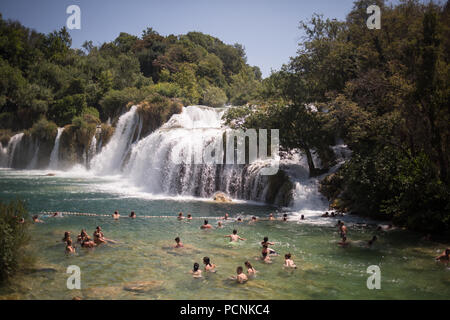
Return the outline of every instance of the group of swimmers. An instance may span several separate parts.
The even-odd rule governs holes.
[[[100,226],[97,226],[93,234],[93,238],[89,237],[85,229],[82,229],[80,233],[77,237],[77,242],[84,248],[92,248],[109,242],[114,243],[117,241],[112,240],[105,237]],[[66,231],[62,240],[66,245],[65,251],[68,253],[75,253],[75,248],[72,241],[71,236],[71,231]]]
[[[105,238],[100,226],[97,226],[93,234],[93,239],[91,239],[83,228],[77,238],[77,242],[84,248],[91,248],[108,242],[113,243],[117,241]],[[268,236],[261,242],[262,248],[260,260],[268,264],[272,263],[271,257],[279,255],[270,246],[275,244],[269,241]],[[250,263],[246,260],[245,265],[247,268],[247,276],[243,273],[243,269],[240,265],[237,269],[237,276],[232,277],[240,283],[247,281],[250,276],[254,276],[256,272]],[[341,240],[338,245],[342,247],[347,247],[351,244],[347,238],[348,228],[342,220],[337,220],[337,225]],[[66,231],[63,240],[66,244],[66,252],[74,254],[75,250],[69,231]],[[440,261],[448,265],[450,258],[450,250],[448,247],[440,256],[436,257],[436,261]],[[230,239],[230,242],[237,242],[247,240],[237,234],[237,230],[235,228],[231,234],[223,236]],[[216,265],[210,263],[209,257],[204,257],[203,261],[205,265],[205,272],[215,272]],[[297,268],[289,252],[285,256],[284,267],[291,268]],[[196,278],[201,277],[201,271],[198,263],[195,263],[191,273]],[[192,215],[189,213],[185,219],[182,212],[178,212],[177,220],[192,220]],[[222,220],[230,220],[229,215],[227,212],[218,222],[217,228],[223,228]],[[366,246],[371,247],[378,239],[375,234],[371,239],[366,242]],[[180,248],[185,247],[178,236],[175,240],[176,244],[173,248]],[[211,229],[214,227],[205,219],[203,225],[199,228],[204,229]],[[386,226],[378,226],[376,231],[386,231],[392,229],[392,225]],[[322,217],[337,217],[339,214],[330,213],[326,212]],[[114,220],[118,220],[120,217],[119,211],[115,211],[112,215]],[[277,220],[271,212],[267,220],[271,221]],[[259,219],[253,215],[249,223],[255,223]],[[133,219],[137,217],[135,212],[131,211],[129,217]],[[32,218],[34,222],[41,222],[36,214]],[[287,221],[287,214],[283,214],[282,221]],[[243,222],[242,218],[238,217],[235,222]],[[300,220],[305,220],[304,215],[301,215]],[[56,212],[53,217],[58,216]]]

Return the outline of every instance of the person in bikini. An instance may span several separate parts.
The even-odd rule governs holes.
[[[215,267],[216,269],[216,265],[211,263],[209,257],[204,257],[203,260],[203,262],[205,266],[205,272],[216,272]]]
[[[184,246],[179,237],[176,237],[175,239],[176,245],[174,245],[174,248],[183,248]]]
[[[208,220],[204,220],[204,224],[199,228],[204,229],[211,229],[212,227],[208,222]]]

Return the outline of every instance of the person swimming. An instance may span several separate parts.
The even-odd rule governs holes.
[[[183,248],[184,246],[179,237],[176,237],[175,239],[176,245],[174,245],[174,248]]]
[[[276,251],[270,248],[269,249],[269,245],[273,245],[275,244],[274,242],[270,242],[268,237],[266,236],[261,243],[262,246],[267,248],[267,253],[270,254],[276,255],[277,254]]]
[[[369,248],[370,247],[371,247],[378,238],[376,238],[378,237],[374,235],[371,240],[369,240],[367,244]]]
[[[184,219],[183,214],[184,213],[180,212],[179,211],[177,219],[179,220],[183,220]]]
[[[82,240],[81,245],[82,247],[87,248],[92,248],[96,246],[96,243],[89,238],[89,236],[87,236]]]
[[[264,250],[263,248],[261,259],[263,262],[268,264],[272,263],[272,262],[269,255],[268,254],[267,250]],[[267,248],[268,247],[264,248],[267,249]]]
[[[67,242],[67,240],[71,240],[71,235],[70,231],[66,231],[64,234],[64,236],[62,240],[63,242]]]
[[[329,217],[329,212],[325,212],[325,213],[320,216],[322,217]]]
[[[33,215],[32,218],[33,222],[36,223],[42,223],[43,221],[38,218],[38,215]]]
[[[72,245],[72,240],[70,239],[69,238],[66,242],[66,250],[65,248],[66,253],[73,253],[75,252],[75,248]]]
[[[300,220],[305,220],[305,218],[303,214],[302,214],[300,218]]]
[[[241,284],[247,281],[248,281],[248,277],[243,273],[243,268],[242,266],[238,266],[236,270],[237,275],[236,277],[236,281]]]
[[[244,263],[247,269],[247,273],[249,277],[254,276],[256,275],[256,271],[254,267],[253,267],[249,261],[247,261]]]
[[[211,263],[209,257],[204,257],[203,260],[203,262],[205,266],[205,272],[216,272],[215,267],[216,269],[216,265]]]
[[[271,221],[275,220],[275,219],[272,213],[270,213],[269,216],[269,221]]]
[[[284,267],[290,268],[294,268],[296,269],[297,267],[294,262],[291,258],[291,254],[289,253],[287,254],[285,254],[285,260]]]
[[[136,217],[136,215],[134,211],[131,212],[129,217],[133,219],[137,218]]]
[[[198,263],[194,263],[193,268],[190,272],[192,274],[194,278],[201,278],[202,276],[202,272],[199,268],[199,264]]]
[[[86,233],[85,229],[82,229],[80,233],[77,237],[77,241],[80,242],[81,242],[87,237],[88,237],[87,233]]]
[[[342,237],[342,241],[337,244],[340,245],[342,247],[347,247],[349,244],[349,242],[347,242],[347,238],[345,235]]]
[[[190,214],[187,215],[187,220],[192,220],[192,215]]]
[[[118,220],[120,217],[120,215],[118,211],[115,211],[112,216],[114,220]]]
[[[237,231],[238,230],[234,229],[232,234],[230,235],[223,236],[226,237],[230,238],[230,242],[238,242],[240,240],[244,241],[247,239],[243,238],[241,238],[238,234],[237,236]]]
[[[439,261],[447,265],[449,264],[450,258],[450,248],[446,248],[442,254],[435,258],[436,261]]]
[[[283,214],[283,219],[282,219],[285,223],[287,220],[287,214]]]
[[[344,223],[345,222],[340,222],[339,227],[340,234],[341,238],[342,238],[347,235],[347,228]]]
[[[107,242],[102,231],[100,226],[97,226],[97,227],[93,234],[94,242],[98,245],[103,243],[107,243]]]
[[[238,217],[237,222],[242,222],[243,221],[241,217]]]
[[[223,228],[223,225],[221,221],[218,221],[217,229],[218,228]]]
[[[204,224],[199,228],[204,229],[211,229],[212,227],[208,222],[208,220],[204,220]]]
[[[223,218],[222,216],[222,219],[227,220],[228,220],[229,214],[227,213],[226,212]]]

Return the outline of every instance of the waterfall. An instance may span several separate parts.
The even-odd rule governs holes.
[[[121,173],[125,179],[142,190],[153,194],[176,195],[185,195],[203,197],[210,197],[217,191],[225,192],[234,198],[264,201],[267,190],[268,177],[259,174],[261,169],[268,165],[267,161],[259,161],[248,165],[228,164],[197,164],[193,160],[197,155],[201,155],[206,148],[214,146],[222,142],[222,135],[229,129],[223,126],[222,117],[226,109],[197,106],[183,107],[182,113],[174,115],[164,124],[160,128],[141,140],[133,140],[135,136],[139,136],[139,129],[142,125],[141,120],[134,107],[120,117],[115,131],[109,143],[91,160],[91,170],[97,175],[107,175]]]
[[[120,172],[131,147],[132,141],[139,123],[139,116],[137,112],[137,106],[132,106],[130,110],[121,116],[117,124],[116,129],[111,139],[98,155],[94,156],[90,163],[90,168],[97,174],[114,174]]]
[[[38,162],[39,150],[40,146],[38,141],[36,140],[34,144],[30,144],[30,153],[33,153],[33,156],[31,161],[27,166],[26,168],[29,169],[35,169],[37,166]],[[33,151],[34,149],[34,153]]]
[[[59,152],[60,138],[64,129],[65,128],[58,128],[57,130],[57,134],[55,140],[54,146],[51,153],[50,158],[50,160],[48,168],[51,169],[58,169],[59,161]]]
[[[89,155],[89,159],[91,159],[96,155],[97,141],[95,134],[94,135],[91,141],[88,154]]]
[[[20,143],[24,134],[25,133],[19,133],[11,137],[6,148],[6,154],[4,154],[5,150],[2,150],[2,161],[1,165],[7,167],[12,167],[13,162],[15,155],[16,148]]]

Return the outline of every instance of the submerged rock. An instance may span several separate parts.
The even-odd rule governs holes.
[[[137,293],[142,293],[151,291],[155,290],[159,290],[163,289],[163,281],[156,280],[152,280],[150,281],[142,281],[129,283],[124,285],[123,289],[127,291],[129,291]]]

